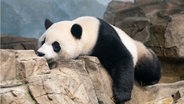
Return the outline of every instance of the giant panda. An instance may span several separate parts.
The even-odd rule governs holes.
[[[107,23],[101,19],[95,17],[87,16],[83,16],[70,21],[61,21],[53,24],[50,20],[46,19],[45,22],[45,26],[46,30],[43,35],[39,39],[39,48],[37,51],[37,56],[43,57],[47,59],[48,63],[56,62],[58,58],[67,59],[74,59],[81,55],[89,55],[98,57],[101,63],[106,69],[112,79],[113,84],[112,88],[114,97],[116,104],[122,104],[131,98],[131,92],[133,88],[134,78],[142,85],[150,85],[155,84],[159,82],[161,76],[161,72],[160,63],[157,57],[154,52],[150,49],[146,48],[142,43],[132,39],[125,32],[118,28],[112,25]]]

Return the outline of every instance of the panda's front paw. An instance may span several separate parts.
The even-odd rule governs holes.
[[[131,99],[131,91],[125,91],[122,89],[113,88],[113,92],[115,101],[116,104],[123,104],[127,101]]]
[[[57,62],[56,61],[48,60],[47,61],[48,65],[50,69],[56,68],[57,66]]]

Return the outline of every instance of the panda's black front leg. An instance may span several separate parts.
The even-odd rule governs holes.
[[[111,71],[111,74],[110,72],[113,82],[113,92],[116,104],[125,104],[123,103],[131,99],[131,93],[133,88],[134,76],[134,72],[133,63],[131,62],[125,62],[121,61],[117,63],[116,64]]]

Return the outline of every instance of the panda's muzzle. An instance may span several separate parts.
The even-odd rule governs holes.
[[[53,60],[55,59],[48,59],[46,60],[50,69],[55,68],[57,65],[56,61]],[[42,57],[46,56],[45,55],[44,53],[38,51],[36,52],[37,56]]]

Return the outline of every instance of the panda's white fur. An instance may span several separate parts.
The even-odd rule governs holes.
[[[131,54],[133,58],[134,66],[136,65],[138,59],[137,58],[138,56],[137,47],[133,39],[129,37],[130,36],[125,33],[125,32],[118,28],[114,26],[113,27],[116,31],[121,39],[122,43],[124,44]]]
[[[150,52],[143,44],[144,43],[142,43],[138,41],[134,40],[134,42],[136,45],[137,49],[137,53],[138,59],[141,59],[143,57],[147,57],[151,59],[152,57],[151,53]]]
[[[70,59],[75,58],[81,55],[90,55],[98,57],[101,62],[110,74],[113,81],[113,93],[117,104],[118,103],[124,102],[130,99],[131,95],[131,91],[133,87],[134,73],[135,68],[135,76],[138,81],[141,85],[145,85],[154,84],[158,82],[160,78],[160,73],[161,73],[159,61],[155,54],[152,50],[146,48],[142,43],[135,40],[128,36],[125,32],[118,28],[114,26],[109,24],[102,20],[97,18],[88,16],[84,16],[71,21],[63,21],[52,24],[39,39],[40,48],[38,50],[38,55],[45,57],[49,61],[55,61],[59,58],[66,59]],[[53,43],[56,42],[60,45],[55,47],[62,48],[56,53],[53,48]],[[72,30],[76,25],[77,29]],[[75,31],[78,31],[75,35]]]
[[[37,51],[43,52],[41,53],[45,53],[45,56],[44,56],[47,60],[55,58],[57,58],[58,54],[55,52],[53,50],[52,46],[49,44],[43,44],[42,47]],[[53,59],[53,61],[54,61],[54,60]]]
[[[87,16],[82,18],[78,18],[74,20],[73,21],[73,22],[78,24],[85,27],[83,27],[83,31],[82,38],[80,40],[81,43],[79,44],[83,47],[80,48],[82,48],[80,53],[86,55],[90,54],[93,48],[96,43],[97,39],[98,36],[93,34],[98,34],[98,29],[100,24],[98,20],[92,17],[87,17]],[[92,30],[94,31],[91,31]]]
[[[46,45],[44,45],[37,51],[45,53],[45,56],[43,56],[47,59],[54,59],[59,58],[53,50],[51,44],[54,41],[58,41],[61,43],[62,51],[63,49],[62,53],[59,54],[60,58],[68,59],[71,58],[75,58],[79,56],[80,55],[86,55],[90,54],[97,40],[97,37],[99,37],[95,34],[98,34],[99,22],[96,18],[88,16],[84,16],[76,19],[72,21],[63,21],[56,23],[55,23],[41,36],[39,40],[40,42],[44,40],[44,37],[48,37],[46,41],[47,41]],[[114,26],[112,26],[116,31],[120,37],[123,43],[127,48],[132,55],[134,62],[134,66],[136,65],[137,59],[137,49],[136,44],[135,44],[133,39],[128,36],[125,32]],[[66,30],[69,29],[70,29],[73,24],[77,24],[76,23],[81,25],[82,27],[83,25],[83,31],[82,38],[78,41],[71,35],[69,35],[70,30]],[[70,44],[64,44],[67,43],[70,42]],[[46,35],[48,34],[53,34],[51,35]],[[66,52],[63,51],[67,50],[66,51]]]
[[[45,45],[41,46],[38,51],[44,53],[45,55],[44,57],[47,59],[55,59],[59,57],[53,52],[52,45],[51,47],[52,42],[56,41],[60,42],[60,44],[62,48],[62,53],[59,53],[60,58],[68,59],[77,57],[80,55],[86,55],[90,53],[95,44],[97,39],[97,35],[93,35],[98,33],[99,20],[98,22],[97,19],[96,19],[92,17],[82,17],[84,18],[79,18],[72,21],[63,21],[56,23],[55,23],[40,37],[39,42],[43,41],[45,37],[47,37],[45,41],[46,41]],[[81,24],[79,25],[83,26],[83,32],[81,40],[79,41],[74,38],[73,37],[70,32],[70,29],[73,24],[76,24],[74,23]],[[90,30],[93,29],[93,31]],[[53,35],[50,35],[51,34]],[[68,44],[69,43],[71,44]]]

